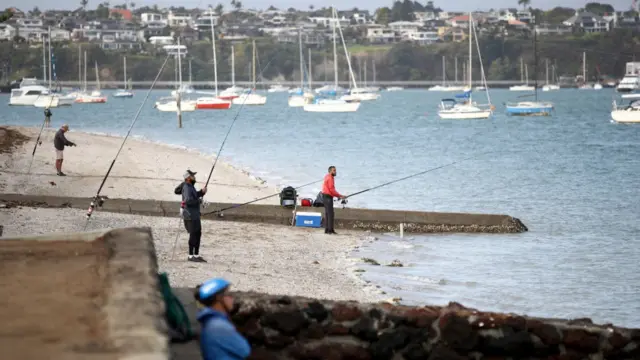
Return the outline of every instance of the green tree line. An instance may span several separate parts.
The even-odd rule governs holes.
[[[544,64],[546,60],[555,65],[557,75],[575,76],[582,73],[582,53],[586,52],[588,73],[592,79],[599,71],[602,75],[619,77],[623,76],[625,63],[635,59],[635,54],[640,55],[640,38],[630,31],[617,30],[607,33],[567,38],[542,37],[538,39],[539,78],[544,77]],[[468,55],[468,44],[464,43],[446,43],[423,46],[407,43],[398,43],[390,48],[360,47],[359,51],[351,54],[355,73],[359,72],[358,65],[368,61],[369,80],[372,76],[372,61],[376,62],[377,80],[442,80],[442,56],[447,60],[447,78],[452,80],[454,72],[454,57],[458,57],[458,75],[462,76],[462,64]],[[533,41],[529,39],[506,39],[498,37],[480,39],[483,66],[489,80],[516,80],[520,78],[519,72],[520,57],[527,65],[531,79],[534,75],[534,65]],[[297,44],[281,44],[265,38],[257,40],[258,72],[262,72],[262,78],[269,80],[299,80],[299,52]],[[8,42],[0,44],[0,65],[7,63],[12,70],[11,79],[42,76],[42,50]],[[89,79],[94,79],[93,64],[98,62],[101,72],[101,80],[121,80],[123,76],[122,53],[105,51],[96,46],[86,44],[81,48],[88,53]],[[183,62],[183,79],[188,77],[188,63],[191,58],[193,79],[199,81],[213,81],[212,52],[210,42],[200,42],[190,46],[188,58]],[[128,77],[138,81],[153,80],[166,55],[150,50],[145,54],[127,54]],[[52,48],[56,57],[57,78],[61,80],[77,80],[79,60],[77,44],[56,45]],[[333,79],[332,49],[329,44],[325,49],[314,49],[312,53],[313,75],[315,80]],[[249,80],[251,72],[251,42],[235,45],[236,80],[240,81]],[[220,81],[230,80],[231,68],[231,44],[221,40],[218,44],[218,72]],[[340,79],[348,79],[348,70],[344,55],[339,54]],[[175,79],[172,59],[160,79],[168,81]],[[480,79],[480,64],[474,47],[474,79]]]

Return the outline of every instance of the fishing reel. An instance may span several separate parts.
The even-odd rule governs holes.
[[[105,197],[99,196],[97,196],[92,199],[90,206],[86,215],[87,219],[91,218],[92,213],[96,207],[102,207],[104,203],[105,199],[107,199],[106,195]]]
[[[345,207],[346,208],[347,203],[348,205],[348,201],[345,197],[345,199],[342,199],[340,202],[344,210]]]

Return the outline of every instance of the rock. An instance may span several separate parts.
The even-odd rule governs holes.
[[[450,349],[440,344],[435,347],[431,352],[430,357],[429,355],[428,360],[468,360],[467,356],[462,356]]]
[[[377,330],[375,326],[374,321],[369,317],[362,317],[356,324],[351,327],[350,332],[357,337],[363,340],[370,341],[375,341],[378,339]]]
[[[322,323],[328,316],[330,314],[323,304],[317,301],[314,301],[307,304],[307,306],[304,310],[308,317]]]
[[[404,266],[400,261],[396,259],[397,260],[394,260],[389,264],[386,266],[393,267],[402,267]]]
[[[274,334],[276,335],[267,336],[264,341],[264,343],[268,348],[275,349],[282,349],[295,342],[295,338],[293,337],[283,335],[279,334]]]
[[[510,327],[517,331],[522,331],[527,330],[527,320],[523,316],[513,315],[510,314],[505,317],[501,319],[503,324],[506,326]]]
[[[567,324],[570,325],[593,325],[593,321],[589,318],[576,318],[578,319],[573,319],[568,321]]]
[[[262,325],[275,329],[287,335],[296,335],[302,328],[307,326],[309,322],[308,320],[301,311],[293,310],[291,311],[281,311],[265,315],[262,319]]]
[[[340,304],[336,304],[333,308],[331,312],[334,321],[339,322],[356,320],[362,316],[362,312],[357,306],[353,305]]]
[[[382,319],[383,315],[383,314],[379,309],[373,308],[368,313],[371,318],[378,320]]]
[[[373,357],[376,358],[376,353],[383,354],[389,354],[388,358],[392,353],[392,351],[400,349],[406,346],[409,342],[412,332],[408,328],[403,326],[397,329],[387,332],[383,333],[378,337],[378,341],[372,344],[370,349],[371,349]]]
[[[248,341],[249,341],[253,344],[259,343],[263,343],[265,338],[265,334],[260,325],[258,318],[253,318],[245,322],[241,325],[236,325],[237,330],[246,337]]]
[[[631,340],[630,339],[625,337],[621,334],[618,332],[614,331],[609,337],[608,342],[609,340],[609,343],[613,349],[621,349],[625,347]]]
[[[564,344],[567,346],[565,347],[579,350],[583,350],[590,353],[597,352],[599,349],[599,336],[582,329],[570,329],[564,331]]]
[[[421,308],[409,308],[409,310],[405,311],[404,314],[406,317],[408,323],[420,328],[424,328],[429,327],[437,320],[440,315],[439,311],[429,307],[425,307]]]
[[[362,261],[369,264],[377,266],[381,265],[375,260],[370,258],[362,258]]]
[[[452,349],[463,352],[467,352],[473,349],[478,342],[478,336],[467,320],[453,313],[449,313],[441,317],[439,325],[441,333],[441,340]]]
[[[367,270],[361,269],[355,269],[354,272],[358,273],[362,273],[366,271]]]
[[[289,351],[289,355],[294,359],[299,360],[372,360],[371,356],[366,348],[352,344],[323,343],[319,345],[311,347],[302,345],[297,346]]]
[[[428,353],[424,348],[421,343],[413,343],[408,346],[403,353],[402,353],[405,360],[422,360],[427,358],[428,357]]]
[[[511,333],[503,337],[484,336],[480,337],[478,348],[484,355],[497,355],[506,356],[523,357],[531,354],[535,346],[530,334],[526,331],[521,331],[515,332],[511,331]]]
[[[273,356],[272,352],[265,349],[261,347],[256,347],[252,346],[250,355],[247,360],[272,360]]]
[[[281,305],[291,305],[292,303],[292,302],[291,298],[287,296],[282,296],[284,297],[278,297],[280,298],[276,299],[275,303]]]
[[[554,325],[546,324],[538,320],[529,320],[527,325],[529,329],[529,331],[539,337],[544,344],[549,345],[560,345],[562,342],[562,335]]]
[[[320,324],[316,323],[311,323],[307,329],[302,331],[301,337],[303,338],[312,339],[320,339],[324,338],[325,334],[323,327]]]
[[[349,328],[339,324],[331,324],[327,329],[327,335],[336,335],[340,336],[349,334]]]

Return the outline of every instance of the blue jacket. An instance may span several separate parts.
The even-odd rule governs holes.
[[[246,339],[239,334],[229,319],[227,315],[210,308],[204,308],[197,314],[197,319],[201,324],[202,328],[200,342],[202,356],[203,360],[240,360],[245,359],[250,355],[251,349],[249,344]]]
[[[200,219],[201,215],[200,204],[200,200],[203,196],[202,190],[196,191],[195,187],[191,183],[187,182],[184,182],[177,186],[174,192],[178,195],[182,194],[182,201],[185,202],[185,210],[182,216],[187,220],[196,220]]]

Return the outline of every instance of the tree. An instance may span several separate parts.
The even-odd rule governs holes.
[[[274,11],[278,9],[272,5],[270,5],[267,10],[270,11]]]
[[[80,3],[83,9],[83,11],[86,11],[86,7],[88,3],[88,0],[81,0]]]
[[[309,6],[309,10],[312,11],[314,10],[314,5],[312,4],[310,5]]]
[[[383,8],[378,8],[375,13],[375,19],[376,23],[384,25],[387,25],[390,21],[391,13],[391,9],[387,7],[381,7]]]
[[[8,20],[13,16],[13,12],[10,9],[6,9],[4,12],[0,13],[0,23],[2,23]]]
[[[217,15],[220,16],[223,14],[224,6],[223,4],[219,3],[215,8],[215,10],[214,10]]]
[[[30,11],[30,15],[36,17],[40,16],[41,14],[41,12],[37,6],[36,6]]]
[[[575,10],[571,8],[556,7],[546,12],[545,11],[540,20],[546,22],[550,24],[560,24],[564,21],[568,19],[575,14]]]
[[[242,9],[242,2],[238,0],[236,0],[235,3],[235,7],[236,11],[240,11],[238,10]]]
[[[611,14],[615,11],[613,7],[609,4],[599,3],[587,3],[585,6],[585,11],[587,11],[597,15],[602,16],[606,14]]]
[[[529,0],[518,0],[518,5],[520,5],[524,8],[522,9],[526,9],[526,7],[530,5],[531,1]]]

